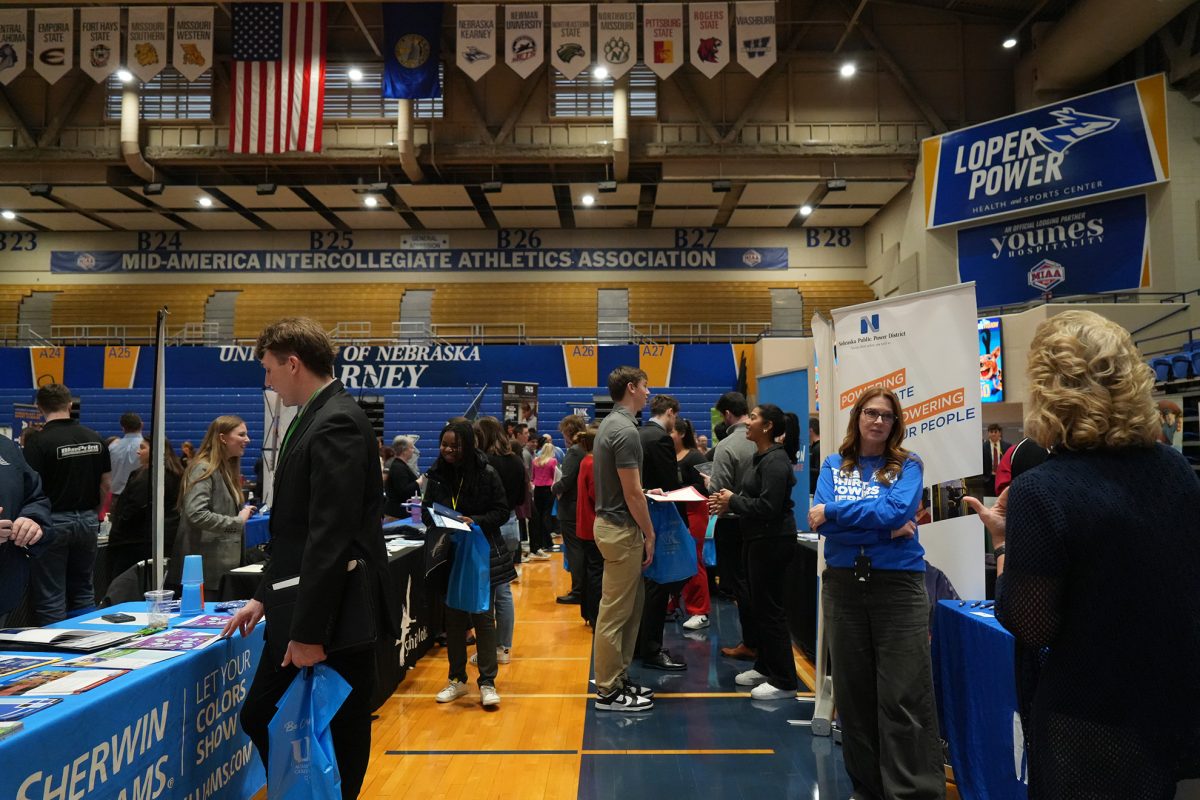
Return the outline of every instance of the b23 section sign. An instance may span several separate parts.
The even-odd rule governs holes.
[[[1164,76],[1160,74],[924,140],[922,144],[927,228],[954,225],[1055,204],[1077,202],[1096,196],[1166,181],[1169,177]]]

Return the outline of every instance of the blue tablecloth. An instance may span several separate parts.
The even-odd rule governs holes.
[[[261,624],[246,640],[238,636],[158,664],[134,670],[82,695],[64,697],[61,703],[23,719],[24,730],[0,743],[0,799],[37,800],[48,797],[126,800],[162,800],[193,797],[249,799],[265,785],[265,775],[257,752],[240,728],[237,716],[257,666],[263,643]],[[58,626],[130,631],[129,626],[113,626],[98,619],[102,613],[145,611],[145,603],[128,603],[67,621]],[[66,659],[80,654],[48,653]]]
[[[995,619],[991,611],[959,605],[959,601],[943,600],[937,606],[933,631],[933,662],[939,710],[959,793],[963,800],[1026,800],[1027,790],[1024,781],[1026,763],[1015,692],[1013,638]]]

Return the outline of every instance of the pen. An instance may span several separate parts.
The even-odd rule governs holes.
[[[958,605],[960,608],[966,606],[967,602],[966,600],[961,600]]]
[[[971,608],[976,608],[980,606],[981,605],[983,601],[976,601],[971,603]]]

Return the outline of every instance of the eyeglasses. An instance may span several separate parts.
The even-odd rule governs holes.
[[[881,421],[887,424],[891,424],[895,422],[897,418],[895,414],[888,412],[882,412],[873,408],[866,408],[862,410],[862,415],[872,422],[877,421]]]

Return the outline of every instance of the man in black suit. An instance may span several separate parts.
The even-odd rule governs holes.
[[[673,440],[671,434],[679,408],[678,400],[670,396],[661,394],[653,397],[650,404],[651,418],[638,430],[643,452],[641,477],[643,488],[670,491],[681,488]],[[672,594],[679,594],[686,580],[662,585],[645,577],[645,598],[637,646],[638,655],[645,667],[670,671],[683,671],[687,665],[672,658],[670,653],[662,647],[664,626],[669,599]]]
[[[985,486],[990,496],[996,496],[995,485],[995,476],[996,470],[1004,453],[1010,448],[1010,443],[1002,440],[1002,428],[998,423],[993,423],[988,426],[988,439],[983,442],[983,462]]]
[[[269,612],[263,656],[241,712],[242,724],[266,765],[268,758],[268,727],[277,703],[300,669],[324,662],[345,678],[353,690],[330,724],[345,798],[357,798],[369,760],[371,699],[376,682],[374,652],[370,645],[328,653],[326,647],[337,642],[339,616],[373,614],[379,637],[394,637],[394,619],[387,589],[387,558],[381,527],[383,493],[377,441],[368,418],[333,375],[334,347],[324,330],[312,319],[286,318],[264,329],[256,344],[255,355],[265,368],[267,385],[279,394],[283,405],[300,408],[283,439],[275,473],[271,533],[271,557],[256,595],[225,627],[225,635],[239,628],[244,636]],[[359,558],[367,565],[369,608],[342,609],[344,602],[357,602],[345,593],[349,563]],[[276,584],[300,577],[290,616],[272,610]]]

